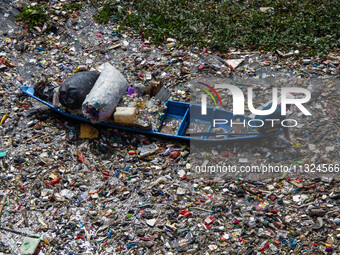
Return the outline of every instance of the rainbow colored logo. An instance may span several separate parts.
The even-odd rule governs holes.
[[[216,90],[211,86],[207,84],[202,82],[197,82],[200,84],[211,90],[217,97],[221,106],[222,106],[222,102],[220,97]],[[199,88],[203,91],[209,95],[213,101],[215,105],[216,106],[217,106],[217,102],[216,102],[215,98],[210,91],[204,88]]]

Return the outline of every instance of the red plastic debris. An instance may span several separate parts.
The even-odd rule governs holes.
[[[85,241],[85,239],[82,235],[78,235],[75,239],[75,240],[79,239],[83,239],[81,240]]]
[[[150,238],[146,237],[140,237],[140,240],[145,241],[150,241]]]
[[[282,243],[278,242],[280,241],[274,240],[274,242],[276,245],[280,245]]]
[[[23,202],[20,204],[19,205],[17,209],[17,210],[21,210],[19,209],[23,206]]]
[[[270,246],[269,242],[268,242],[264,245],[265,246],[258,250],[262,252],[263,251],[264,251],[269,248],[269,244]]]
[[[207,216],[204,223],[207,228],[210,228],[212,223],[214,222],[214,220],[211,216]]]
[[[188,213],[188,211],[184,209],[180,211],[179,210],[179,214],[180,214],[184,215],[187,211]]]
[[[220,236],[220,240],[224,242],[228,240],[226,238],[222,236],[221,238]]]
[[[184,216],[185,217],[187,218],[191,216],[192,214],[192,213],[188,211],[188,212],[185,213]]]
[[[83,153],[79,153],[77,160],[78,161],[81,163],[83,163]]]
[[[169,156],[170,158],[175,159],[181,155],[181,152],[179,151],[172,151]]]
[[[57,178],[52,180],[50,183],[52,186],[58,183],[62,178],[63,177],[57,177]]]

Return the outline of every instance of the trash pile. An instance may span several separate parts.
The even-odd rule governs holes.
[[[132,33],[120,34],[112,27],[96,24],[92,18],[94,10],[90,7],[55,15],[62,20],[54,30],[47,32],[13,22],[21,1],[1,1],[0,6],[1,13],[0,54],[0,132],[0,253],[9,254],[176,254],[180,253],[237,254],[292,254],[305,253],[334,254],[340,252],[339,241],[340,236],[339,181],[336,173],[318,176],[286,175],[273,178],[263,176],[255,181],[241,176],[227,177],[219,175],[195,174],[190,156],[191,149],[187,144],[113,129],[100,128],[61,117],[37,101],[22,94],[20,86],[51,85],[58,89],[69,77],[97,70],[102,63],[111,63],[125,78],[130,87],[116,108],[117,117],[139,115],[142,120],[156,126],[164,105],[155,96],[163,88],[171,91],[170,100],[187,101],[191,99],[189,82],[194,78],[208,76],[246,80],[249,76],[259,81],[256,92],[259,98],[267,100],[268,93],[263,93],[270,85],[261,81],[276,76],[287,77],[328,79],[336,81],[311,86],[312,102],[308,106],[314,115],[304,118],[296,111],[291,111],[301,126],[291,130],[291,141],[280,138],[255,144],[239,144],[211,149],[201,156],[210,162],[228,161],[232,164],[257,164],[270,162],[299,165],[312,163],[339,164],[340,127],[338,123],[339,101],[339,56],[330,55],[325,59],[301,59],[297,51],[287,55],[283,53],[243,52],[233,49],[226,55],[206,49],[190,47],[178,49],[171,38],[162,47],[153,45],[152,40],[144,41]],[[62,12],[61,2],[52,1],[47,4]],[[166,126],[170,134],[177,124],[170,119]],[[46,97],[53,95],[55,90],[42,90]],[[118,107],[135,107],[136,112]],[[151,95],[147,102],[143,94]],[[238,84],[246,88],[247,84]]]
[[[236,180],[219,178],[207,179],[193,179],[186,167],[179,170],[173,166],[185,162],[185,148],[154,148],[153,144],[143,145],[137,149],[157,154],[153,160],[141,160],[135,157],[135,152],[120,150],[120,155],[106,160],[100,160],[88,157],[90,142],[85,142],[79,146],[72,146],[68,149],[32,151],[26,157],[30,161],[18,157],[14,159],[19,165],[21,160],[21,170],[16,166],[1,177],[4,183],[11,183],[11,189],[2,190],[4,204],[0,231],[2,240],[11,252],[18,254],[16,249],[25,250],[37,244],[41,254],[109,254],[113,252],[128,253],[151,253],[174,254],[180,252],[192,253],[196,252],[250,254],[262,253],[269,254],[275,253],[290,254],[320,252],[335,252],[339,250],[340,226],[339,203],[339,182],[329,178],[319,178],[307,180],[283,177],[277,180],[269,179],[258,181]],[[25,170],[39,160],[38,167],[31,171]],[[2,162],[6,162],[12,155],[6,155]],[[85,152],[75,153],[77,149]]]
[[[55,108],[63,110],[72,114],[86,117],[93,123],[109,122],[119,125],[129,125],[157,130],[161,124],[161,118],[164,114],[165,107],[164,103],[170,95],[170,91],[163,88],[154,98],[149,94],[144,94],[145,88],[142,84],[136,88],[129,86],[122,74],[109,63],[104,63],[96,69],[101,72],[88,71],[78,72],[65,80],[60,87],[55,87],[50,85],[46,82],[38,82],[34,87],[34,96],[48,103],[52,104]]]

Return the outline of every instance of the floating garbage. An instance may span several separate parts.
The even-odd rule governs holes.
[[[181,41],[170,39],[156,47],[152,38],[146,40],[115,29],[115,23],[97,25],[83,1],[80,6],[71,1],[50,1],[44,6],[50,18],[40,26],[30,27],[14,22],[22,1],[1,1],[0,52],[0,209],[0,254],[20,254],[22,249],[40,254],[164,254],[313,254],[338,253],[340,236],[339,193],[339,145],[340,141],[338,117],[339,107],[339,56],[333,53],[321,58],[314,56],[305,59],[294,49],[278,52],[243,51],[231,48],[228,53],[193,47],[181,47]],[[291,129],[290,141],[281,136],[268,140],[207,147],[198,153],[203,165],[195,164],[195,147],[184,142],[110,128],[98,128],[54,113],[38,101],[23,95],[19,88],[23,86],[32,86],[42,80],[57,89],[70,77],[85,70],[98,71],[98,66],[107,62],[112,63],[122,74],[132,89],[126,88],[117,107],[136,107],[136,120],[158,129],[165,109],[164,100],[188,102],[196,96],[190,92],[190,81],[198,77],[231,78],[245,94],[250,86],[256,96],[254,105],[271,101],[271,86],[291,86],[286,82],[293,78],[295,86],[309,89],[313,97],[306,107],[312,112],[312,116],[301,116],[298,109],[292,108],[289,116],[298,121],[298,126]],[[284,173],[223,173],[217,171],[239,170],[236,167],[275,167],[291,170]],[[212,90],[207,90],[214,96],[218,107],[232,108],[232,98],[227,90],[216,90],[222,100],[222,107]],[[206,133],[210,126],[206,121],[186,128],[187,133]],[[263,9],[265,16],[274,12],[270,9]],[[240,124],[230,131],[238,134]],[[130,15],[129,10],[122,8],[122,14]],[[208,102],[215,103],[207,93]],[[169,123],[171,132],[177,128]],[[307,82],[310,77],[319,80]]]

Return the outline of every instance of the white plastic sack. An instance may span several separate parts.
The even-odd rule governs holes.
[[[86,97],[82,105],[82,109],[84,116],[90,119],[94,123],[102,122],[108,120],[112,115],[119,102],[123,96],[126,92],[128,87],[128,83],[122,74],[108,62],[103,65],[102,71],[100,75],[95,84],[90,92]]]

